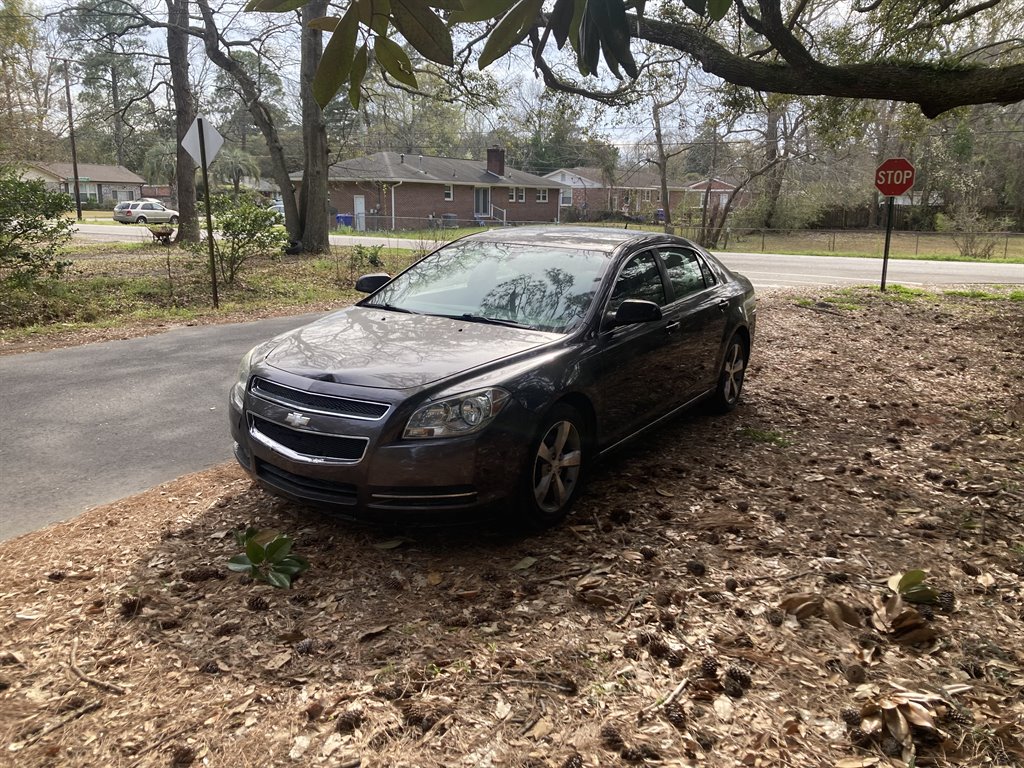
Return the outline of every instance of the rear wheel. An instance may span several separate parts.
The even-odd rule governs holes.
[[[718,411],[723,413],[733,410],[739,402],[748,359],[748,352],[746,342],[740,333],[733,335],[727,347],[718,379],[717,387],[712,402],[713,407]]]
[[[546,527],[558,523],[566,516],[581,487],[588,459],[586,423],[582,415],[572,406],[561,404],[555,406],[544,420],[532,447],[529,463],[522,481],[521,499],[528,523],[535,527]]]
[[[171,216],[169,220],[169,224],[174,225],[178,224],[178,217],[176,216]]]
[[[145,216],[140,215],[136,220],[137,225],[138,224],[146,224],[147,220]]]

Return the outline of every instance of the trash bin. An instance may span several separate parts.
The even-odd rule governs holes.
[[[342,226],[351,227],[353,223],[353,214],[342,214],[340,213],[336,215],[336,222],[337,226]]]

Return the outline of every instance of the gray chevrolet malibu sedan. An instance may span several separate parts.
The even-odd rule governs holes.
[[[399,275],[366,275],[356,286],[370,295],[352,306],[259,345],[245,355],[230,395],[230,420],[237,460],[264,487],[275,494],[337,511],[345,516],[389,522],[462,518],[481,508],[497,508],[532,528],[554,524],[566,516],[592,463],[601,455],[689,405],[705,400],[724,412],[738,403],[755,328],[756,310],[752,285],[691,242],[664,234],[599,228],[547,226],[493,230],[459,239],[436,250]]]

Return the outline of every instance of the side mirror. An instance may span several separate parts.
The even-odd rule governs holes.
[[[382,273],[373,273],[360,276],[355,285],[356,290],[365,293],[373,293],[391,280],[390,274]]]
[[[610,317],[606,327],[611,328],[627,325],[657,321],[662,319],[661,307],[652,301],[637,299],[626,299],[620,305],[612,317]]]

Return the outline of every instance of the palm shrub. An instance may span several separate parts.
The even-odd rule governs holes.
[[[73,222],[64,215],[73,208],[71,196],[48,188],[42,180],[21,179],[10,169],[0,171],[0,282],[25,287],[38,280],[59,277],[71,263],[59,259],[60,250],[71,238]]]

